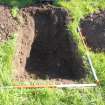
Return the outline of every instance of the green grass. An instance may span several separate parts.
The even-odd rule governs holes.
[[[0,3],[5,4],[12,6],[24,7],[25,6],[33,4],[40,2],[40,0],[0,0]]]
[[[4,90],[2,89],[0,93],[0,105],[104,105],[104,104],[100,91],[101,93],[101,89],[100,88],[96,89],[98,88],[94,89],[82,89],[78,90],[74,89],[43,89],[27,90],[20,90],[22,91],[14,90]]]
[[[14,18],[18,16],[19,8],[15,6],[11,9],[11,13]]]
[[[105,83],[105,53],[96,53],[90,52],[91,56],[93,60],[93,64],[97,71],[97,74],[100,80],[100,82],[104,89]]]
[[[96,88],[80,89],[41,89],[25,90],[5,89],[0,89],[0,105],[105,105],[105,53],[95,53],[91,51],[89,51],[95,68],[96,68],[97,74],[100,80],[101,84],[100,86]],[[58,0],[55,4],[58,6],[64,7],[70,11],[70,14],[73,18],[73,23],[68,26],[69,30],[71,30],[72,31],[74,40],[77,42],[79,49],[80,54],[83,58],[85,62],[85,58],[86,59],[84,48],[78,33],[77,30],[78,25],[79,27],[80,21],[80,20],[84,18],[85,16],[98,10],[99,8],[104,9],[105,7],[105,1],[103,0],[71,0],[67,2],[64,1],[66,0]],[[14,39],[11,39],[6,42],[0,45],[0,73],[0,82],[1,82],[5,85],[8,84],[8,80],[10,80],[10,76],[6,74],[10,74],[11,65],[13,56],[15,41]],[[0,0],[14,6],[23,6],[27,4],[31,4],[32,2],[32,0]],[[17,14],[14,10],[13,14]]]
[[[0,85],[6,85],[11,83],[11,77],[10,77],[12,66],[13,57],[15,49],[15,42],[16,42],[15,38],[15,34],[13,34],[11,38],[7,41],[2,43],[1,45],[0,43]]]
[[[28,5],[32,3],[32,0],[0,0],[1,3],[13,6],[17,6],[22,7],[26,5]],[[38,0],[35,0],[36,1]],[[34,1],[34,0],[33,0],[33,1]]]

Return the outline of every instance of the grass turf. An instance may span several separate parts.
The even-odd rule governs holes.
[[[105,69],[105,53],[95,53],[91,51],[90,50],[90,55],[91,55],[94,66],[96,68],[98,77],[99,77],[101,83],[100,87],[95,88],[83,89],[36,89],[28,90],[4,89],[0,89],[0,105],[43,105],[105,105],[105,75],[104,71],[105,73],[104,67]],[[102,9],[104,9],[105,8],[105,4],[104,0],[84,0],[86,1],[80,0],[72,0],[68,1],[64,0],[58,0],[55,4],[55,5],[64,7],[72,12],[70,13],[73,17],[74,19],[73,23],[67,27],[72,31],[74,38],[78,44],[79,46],[80,54],[85,60],[85,53],[84,48],[81,42],[79,35],[77,31],[77,27],[79,26],[80,20],[90,13],[92,13],[96,11],[101,8]],[[2,82],[5,84],[7,84],[8,80],[8,78],[4,78],[9,76],[7,75],[2,75],[5,73],[8,74],[8,72],[10,72],[12,58],[13,56],[13,50],[14,48],[13,43],[16,42],[12,39],[13,40],[9,40],[1,45],[0,46],[0,71],[1,71],[5,72],[3,74],[0,73],[0,78],[2,78],[0,82]],[[19,0],[21,1],[15,0],[2,0],[0,1],[8,3],[10,4],[13,5],[22,6],[33,2],[30,0]]]

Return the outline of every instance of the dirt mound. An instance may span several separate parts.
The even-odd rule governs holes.
[[[14,32],[15,27],[17,26],[16,21],[18,24],[18,28],[19,26],[18,32],[16,53],[14,59],[14,65],[16,66],[15,70],[13,74],[15,80],[22,81],[30,81],[34,79],[44,79],[48,78],[52,80],[53,79],[61,81],[67,82],[67,78],[68,79],[70,83],[70,79],[79,79],[84,77],[85,76],[85,72],[83,69],[83,62],[81,58],[78,53],[78,49],[76,44],[73,40],[72,35],[72,33],[67,30],[67,24],[71,21],[67,11],[62,8],[59,8],[53,7],[49,5],[41,5],[37,6],[34,6],[23,8],[20,11],[18,16],[15,20],[11,17],[9,8],[7,8],[5,16],[6,20],[5,19],[6,25],[5,30],[7,30],[7,32],[3,32],[7,35],[9,33]],[[7,13],[8,14],[10,15],[8,17]]]
[[[17,25],[18,25],[14,18],[12,16],[10,10],[10,8],[6,6],[0,5],[0,42],[4,41],[10,37],[11,37],[11,36],[13,33],[14,32],[17,30]]]
[[[96,51],[94,52],[98,51],[96,52],[105,51],[105,11],[100,11],[100,12],[92,14],[88,16],[83,20],[81,22],[81,26],[83,34],[86,38],[87,45],[94,51]]]

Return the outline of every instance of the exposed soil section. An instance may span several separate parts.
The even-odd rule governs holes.
[[[23,8],[21,9],[19,14],[16,18],[16,20],[12,19],[12,22],[7,22],[9,17],[7,16],[6,15],[7,19],[6,21],[7,25],[6,29],[10,31],[8,33],[16,31],[11,29],[11,26],[14,30],[14,24],[19,27],[17,31],[18,32],[16,53],[14,60],[15,69],[13,75],[15,80],[20,81],[30,81],[38,79],[48,79],[60,82],[66,83],[70,83],[72,78],[73,79],[77,80],[82,78],[85,77],[85,72],[83,69],[83,62],[81,58],[78,53],[78,49],[76,44],[73,40],[72,35],[72,33],[67,30],[67,24],[71,21],[67,11],[62,8],[58,8],[47,5],[42,5],[38,6],[34,6]],[[6,14],[10,14],[10,10],[8,7]],[[13,21],[17,20],[15,21],[19,24],[18,25]],[[8,25],[11,24],[10,26]]]
[[[88,16],[83,20],[81,22],[81,26],[82,30],[84,36],[85,34],[87,44],[92,50],[96,52],[105,51],[105,11],[102,11],[95,13]]]
[[[11,10],[10,12],[11,9],[10,8],[6,6],[0,5],[0,42],[2,42],[6,40],[10,37],[11,37],[11,36],[13,33],[14,32],[17,30],[17,25],[18,27],[17,21],[16,23],[15,18],[14,20],[11,14]]]

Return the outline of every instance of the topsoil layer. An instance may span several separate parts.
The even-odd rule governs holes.
[[[83,20],[81,22],[81,26],[83,34],[86,38],[86,42],[89,48],[90,47],[93,51],[98,52],[100,52],[105,51],[105,11],[99,11],[99,12],[92,14],[88,16]]]
[[[15,80],[22,81],[29,81],[35,79],[54,79],[60,81],[67,81],[67,79],[68,79],[70,83],[70,79],[79,79],[85,76],[85,72],[83,69],[83,63],[81,58],[79,57],[78,50],[76,43],[73,41],[72,34],[67,29],[66,25],[71,21],[67,11],[62,8],[58,8],[47,5],[42,5],[38,6],[35,6],[23,8],[20,11],[17,17],[13,18],[11,17],[9,8],[0,6],[0,11],[2,7],[3,9],[3,18],[0,14],[0,25],[1,23],[6,25],[4,29],[4,37],[12,32],[17,31],[18,35],[17,39],[17,45],[16,52],[14,60],[15,69],[16,69],[13,74],[15,79]],[[4,17],[7,18],[3,22]],[[2,30],[1,26],[0,28],[0,32]],[[19,27],[16,30],[15,27]]]

